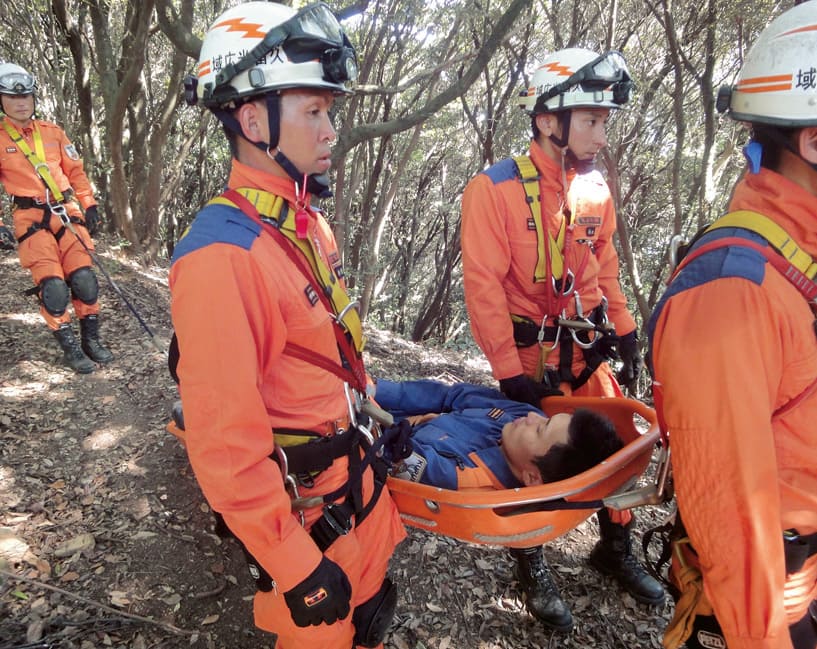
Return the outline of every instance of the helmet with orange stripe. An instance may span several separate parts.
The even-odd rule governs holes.
[[[619,108],[630,99],[633,85],[623,54],[615,50],[599,55],[591,50],[580,48],[568,48],[550,54],[533,73],[530,87],[520,93],[520,107],[532,115],[545,112],[556,112],[573,108]]]
[[[198,100],[211,109],[221,107],[242,98],[288,88],[320,88],[342,93],[350,92],[347,84],[357,77],[357,63],[355,51],[335,17],[325,3],[317,2],[299,10],[274,2],[255,1],[241,4],[222,13],[211,26],[202,42],[194,87],[188,86],[188,103]]]
[[[735,120],[781,127],[795,128],[817,124],[817,73],[814,66],[814,53],[817,48],[817,2],[807,0],[781,14],[766,27],[750,50],[739,73],[736,85],[721,87],[718,96],[718,110],[729,114]]]
[[[519,106],[531,115],[531,123],[534,139],[539,139],[540,132],[536,116],[546,113],[556,114],[562,133],[550,133],[549,138],[557,148],[565,152],[570,165],[583,172],[592,169],[594,160],[581,160],[568,147],[573,109],[618,109],[630,100],[634,84],[623,56],[618,50],[599,55],[591,50],[580,48],[568,48],[550,54],[535,71],[531,79],[531,85],[520,93]]]
[[[356,79],[358,70],[356,53],[334,14],[324,2],[316,2],[298,10],[276,2],[254,1],[240,4],[222,13],[210,27],[203,40],[196,73],[185,78],[185,100],[191,105],[201,103],[212,111],[228,131],[228,138],[245,137],[234,115],[235,110],[248,101],[261,98],[266,103],[269,125],[269,142],[251,142],[274,158],[296,182],[301,182],[304,174],[278,148],[280,133],[280,93],[289,89],[312,89],[329,91],[336,94],[350,93],[349,84]],[[321,196],[330,195],[326,175],[311,175],[308,180],[309,191]]]

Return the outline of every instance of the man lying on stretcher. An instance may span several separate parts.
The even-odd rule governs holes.
[[[593,467],[621,448],[622,444],[610,419],[586,409],[579,409],[573,415],[561,413],[549,418],[540,410],[527,404],[509,400],[500,392],[490,388],[464,383],[451,385],[429,380],[396,382],[380,379],[376,383],[375,400],[394,416],[396,424],[403,420],[411,422],[413,453],[398,467],[395,477],[449,489],[482,487],[501,489],[535,485],[564,479]]]

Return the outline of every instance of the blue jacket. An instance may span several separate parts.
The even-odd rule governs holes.
[[[439,415],[415,425],[412,437],[414,452],[406,461],[406,469],[399,477],[448,489],[481,487],[503,489],[523,486],[510,471],[499,445],[504,425],[531,412],[542,412],[530,405],[509,400],[501,393],[493,389],[464,383],[451,385],[429,380],[398,382],[378,379],[375,398],[380,406],[391,413],[397,421],[419,415],[434,413]]]

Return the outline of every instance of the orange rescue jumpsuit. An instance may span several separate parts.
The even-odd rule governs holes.
[[[178,373],[186,421],[186,445],[192,467],[207,500],[276,582],[273,591],[256,593],[254,604],[256,626],[277,633],[279,648],[334,649],[351,646],[354,633],[351,614],[334,624],[300,628],[293,623],[283,595],[314,571],[323,556],[308,533],[321,508],[306,510],[306,528],[292,512],[278,464],[268,457],[273,451],[275,428],[307,429],[326,434],[333,430],[332,423],[346,420],[347,404],[340,379],[326,370],[282,352],[288,340],[340,363],[331,317],[321,303],[310,301],[309,282],[269,233],[253,234],[240,211],[235,218],[214,225],[200,247],[174,260],[171,270],[172,317],[180,346]],[[405,531],[385,486],[376,506],[360,526],[335,541],[325,554],[345,571],[352,586],[352,609],[370,598],[381,588],[394,547],[405,537]],[[293,182],[251,168],[234,160],[228,186],[262,189],[287,199],[292,210],[295,203]],[[319,250],[330,268],[336,268],[339,258],[334,238],[325,219],[309,210],[309,235],[319,242]],[[344,457],[316,477],[314,489],[301,488],[300,496],[327,494],[346,482],[348,462]],[[364,504],[372,492],[372,471],[367,470],[364,481]],[[185,238],[200,236],[195,221]]]
[[[512,160],[505,160],[478,175],[467,185],[462,201],[462,244],[465,299],[474,338],[489,360],[496,380],[523,374],[534,376],[540,351],[537,345],[519,349],[515,344],[510,313],[525,316],[539,324],[545,316],[559,315],[546,312],[546,292],[554,293],[550,282],[533,282],[537,258],[537,239],[524,189]],[[612,238],[616,230],[616,217],[608,186],[598,172],[577,176],[574,171],[568,171],[569,191],[566,204],[573,213],[574,241],[566,252],[566,264],[575,271],[584,268],[574,281],[585,315],[599,305],[603,295],[608,299],[608,316],[621,336],[635,331],[635,322],[629,312],[618,279],[618,260]],[[539,181],[543,224],[556,239],[561,225],[562,172],[559,164],[550,158],[536,142],[532,140],[529,154],[540,175]],[[608,363],[602,363],[585,384],[574,391],[565,382],[559,387],[566,394],[581,396],[622,396]],[[585,366],[581,350],[574,346],[572,374],[577,375]],[[557,367],[559,363],[559,346],[548,354],[547,365]],[[565,305],[568,318],[577,313],[572,295]]]
[[[34,131],[39,130],[49,172],[62,193],[72,189],[76,200],[69,200],[64,204],[68,216],[82,221],[83,215],[76,203],[77,200],[84,210],[96,204],[92,187],[84,171],[82,160],[62,129],[55,124],[40,120],[31,120],[28,126],[20,132],[31,150],[35,152]],[[18,252],[21,265],[31,271],[35,285],[48,277],[58,277],[64,279],[80,267],[92,267],[92,259],[73,234],[66,230],[58,241],[54,236],[63,227],[57,215],[52,215],[49,224],[50,232],[39,231],[19,243]],[[44,203],[46,197],[46,187],[32,165],[4,128],[0,127],[0,182],[9,196],[32,198]],[[35,224],[42,224],[45,208],[33,207],[25,209],[15,208],[13,214],[14,235],[19,239]],[[99,313],[99,303],[87,304],[77,299],[71,299],[78,319]],[[66,311],[62,316],[54,316],[41,307],[40,311],[49,328],[56,330],[61,324],[70,322],[70,314]],[[73,226],[90,250],[94,250],[93,242],[84,225],[77,223]]]
[[[684,289],[672,295],[654,320],[653,359],[655,377],[663,386],[663,412],[671,438],[676,494],[684,525],[700,559],[704,588],[730,649],[792,649],[788,626],[804,617],[809,603],[817,597],[817,556],[812,556],[800,572],[785,578],[783,530],[794,529],[805,535],[817,531],[817,393],[813,392],[786,412],[776,413],[803,393],[817,378],[817,345],[812,314],[804,298],[781,274],[739,248],[724,250],[717,271],[721,276],[708,282],[692,266],[716,255],[715,251],[699,257],[680,273],[669,289],[689,271]],[[729,210],[749,209],[773,219],[810,255],[817,256],[816,197],[777,173],[762,168],[759,174],[746,176],[736,187]]]

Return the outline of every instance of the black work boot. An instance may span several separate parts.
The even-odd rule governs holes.
[[[81,340],[82,349],[87,356],[94,361],[100,363],[106,363],[112,361],[114,357],[112,353],[100,343],[98,335],[99,325],[98,315],[90,315],[80,320]]]
[[[72,369],[80,374],[84,374],[93,372],[96,366],[83,352],[79,342],[76,338],[70,323],[62,323],[58,329],[53,332],[58,342],[64,353],[64,362]]]
[[[665,599],[664,587],[646,571],[633,554],[630,530],[631,525],[625,526],[610,521],[608,510],[600,510],[598,514],[600,529],[600,539],[590,554],[589,563],[602,573],[612,577],[639,602],[650,605],[660,605]]]
[[[517,560],[516,576],[523,591],[527,610],[546,627],[553,630],[564,632],[569,632],[573,625],[573,619],[570,610],[562,599],[556,586],[553,582],[541,546],[522,549],[511,549],[511,554]]]

